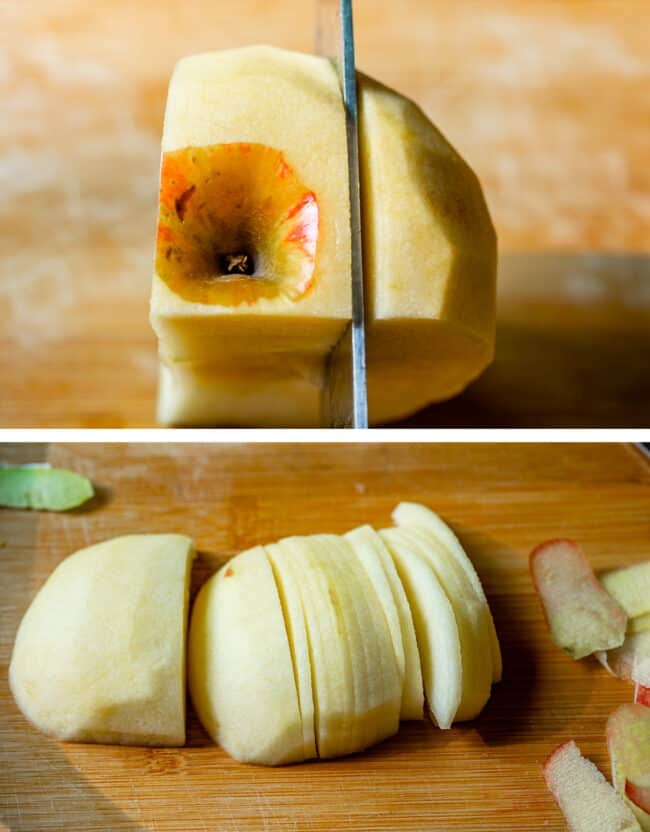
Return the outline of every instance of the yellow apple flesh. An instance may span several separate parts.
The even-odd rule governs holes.
[[[304,738],[297,688],[282,607],[271,568],[263,547],[257,547],[236,556],[203,586],[196,600],[191,617],[188,656],[188,675],[191,698],[202,723],[212,738],[236,759],[242,762],[274,765],[304,760]]]
[[[369,408],[373,423],[401,418],[431,402],[445,399],[458,393],[490,363],[494,349],[496,276],[496,237],[477,177],[415,103],[363,75],[359,79],[360,118],[359,125],[364,261],[367,295],[367,349]]]
[[[424,706],[423,685],[419,654],[411,610],[403,587],[389,553],[382,539],[372,527],[364,526],[348,532],[345,536],[362,564],[382,605],[390,631],[399,671],[403,679],[400,718],[406,720],[421,720],[424,716]]]
[[[133,535],[102,542],[71,555],[56,568],[32,602],[21,623],[16,638],[9,674],[13,696],[26,717],[45,733],[59,739],[89,742],[168,746],[183,745],[185,736],[185,646],[190,567],[194,554],[191,539],[180,535]]]

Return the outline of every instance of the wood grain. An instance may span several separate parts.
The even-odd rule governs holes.
[[[650,22],[650,7],[645,0],[495,0],[458,4],[452,0],[407,0],[397,3],[355,0],[359,66],[419,101],[480,174],[499,234],[501,251],[525,253],[514,269],[506,262],[500,290],[500,338],[495,366],[468,397],[420,415],[412,425],[602,426],[647,424],[650,401],[647,374],[649,339],[627,328],[640,314],[647,333],[650,328],[648,260],[650,233],[650,168],[647,163],[650,63],[645,36]],[[310,52],[313,47],[313,6],[293,0],[244,0],[207,6],[199,0],[95,0],[91,8],[78,0],[37,0],[0,4],[3,50],[0,77],[4,116],[0,123],[0,252],[0,382],[1,427],[154,426],[155,341],[146,316],[152,264],[161,124],[169,75],[176,60],[186,53],[263,41]],[[596,305],[609,316],[612,332],[595,331],[575,310]],[[537,319],[537,283],[556,285],[550,317]],[[574,255],[590,250],[601,254],[596,277],[583,258],[563,260],[561,278],[552,252]],[[582,281],[582,300],[578,303],[569,279]],[[568,336],[557,333],[556,319],[561,318]],[[622,287],[621,268],[629,277]]]
[[[434,445],[76,445],[0,447],[0,460],[48,460],[91,476],[99,495],[86,509],[63,515],[0,510],[0,826],[12,832],[63,829],[73,832],[179,832],[183,830],[410,830],[561,831],[565,826],[542,781],[541,762],[556,745],[572,736],[603,771],[608,771],[604,732],[606,717],[618,704],[632,700],[632,687],[610,677],[595,661],[573,662],[551,644],[527,571],[527,554],[536,543],[555,534],[580,539],[594,567],[604,569],[650,558],[650,465],[633,447],[609,445]],[[458,532],[480,572],[493,609],[504,652],[505,673],[484,713],[474,722],[442,733],[428,724],[404,726],[397,736],[365,754],[348,759],[272,770],[237,764],[210,742],[190,710],[187,748],[160,750],[56,743],[38,734],[17,711],[7,687],[7,668],[15,629],[33,594],[57,563],[78,548],[110,536],[130,532],[182,532],[192,534],[201,553],[194,577],[194,590],[216,565],[246,547],[291,533],[341,532],[363,522],[388,526],[392,507],[401,499],[419,500],[438,510]]]

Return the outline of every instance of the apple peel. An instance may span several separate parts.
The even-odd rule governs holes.
[[[606,735],[612,770],[612,778],[615,789],[624,796],[644,830],[650,830],[650,709],[639,703],[622,705],[611,714],[607,723]]]
[[[650,708],[650,687],[645,686],[637,683],[635,686],[634,702],[645,706]]]
[[[544,777],[548,788],[560,808],[570,832],[641,832],[641,827],[628,807],[594,764],[583,756],[575,742],[571,740],[559,746],[550,756],[544,765]]]
[[[0,466],[0,506],[29,509],[55,511],[66,511],[78,507],[94,497],[93,487],[89,479],[66,469],[53,468],[46,464],[41,465],[9,466]]]
[[[541,599],[545,614],[554,642],[576,660],[594,653],[618,647],[624,643],[627,618],[624,611],[606,592],[596,578],[580,546],[572,540],[554,539],[542,543],[533,550],[530,556],[530,568],[535,587]]]
[[[611,673],[621,679],[629,681],[650,688],[650,631],[628,634],[620,647],[607,651],[600,651],[596,655],[601,664]]]

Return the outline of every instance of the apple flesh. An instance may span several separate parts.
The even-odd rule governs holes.
[[[325,360],[351,316],[349,203],[344,109],[335,70],[326,59],[264,46],[255,46],[191,56],[179,61],[170,83],[162,141],[161,192],[156,264],[151,297],[151,322],[158,337],[161,362],[169,370],[160,393],[159,419],[172,424],[267,424],[267,403],[275,396],[272,412],[283,410],[279,423],[312,424],[319,422],[310,400],[319,398]],[[261,357],[270,360],[258,401],[256,391]],[[194,400],[195,367],[204,377]]]
[[[624,642],[627,619],[624,611],[601,586],[590,567],[580,547],[573,540],[549,540],[534,549],[530,556],[530,567],[534,583],[541,600],[554,643],[577,659],[601,651],[619,647]]]
[[[502,658],[498,637],[487,599],[479,576],[470,558],[452,529],[435,513],[423,505],[415,503],[403,502],[397,506],[392,515],[393,521],[397,526],[417,530],[420,535],[425,535],[430,546],[444,549],[447,556],[456,561],[456,566],[463,570],[482,609],[482,613],[489,635],[489,653],[491,661],[493,682],[500,682],[502,675]]]
[[[182,535],[130,535],[96,544],[70,556],[60,563],[34,598],[18,629],[9,672],[10,685],[15,700],[22,712],[39,730],[58,739],[89,742],[166,746],[183,745],[185,736],[185,644],[190,568],[195,553],[190,539]]]
[[[407,596],[412,612],[420,655],[423,682],[429,710],[433,720],[442,729],[450,728],[456,716],[462,698],[462,668],[461,643],[453,608],[435,573],[424,558],[420,557],[403,538],[398,528],[382,530],[380,534],[390,553]]]
[[[645,632],[650,630],[650,612],[636,617],[628,619],[628,626],[627,630],[628,634],[631,634]]]
[[[327,358],[351,317],[351,261],[344,107],[334,68],[324,59],[257,45],[188,57],[178,63],[170,84],[163,136],[157,256],[151,296],[151,323],[158,337],[162,369],[158,417],[163,423],[191,425],[319,425],[319,401]],[[495,323],[496,238],[477,178],[413,102],[365,77],[359,75],[361,188],[365,278],[368,289],[367,318],[369,409],[371,423],[398,419],[429,403],[455,395],[477,376],[493,356]],[[260,356],[268,365],[260,372]]]
[[[242,762],[273,765],[304,760],[305,747],[297,687],[283,611],[270,564],[263,547],[256,547],[235,557],[203,585],[195,602],[191,618],[189,639],[188,670],[190,693],[199,718],[211,737],[236,759]]]
[[[612,779],[615,788],[627,801],[643,829],[650,830],[650,709],[641,704],[627,704],[621,706],[609,716],[606,733],[612,769]]]
[[[365,569],[382,604],[390,630],[399,671],[403,679],[400,718],[404,720],[420,720],[424,718],[424,700],[422,675],[420,659],[411,610],[405,591],[390,555],[382,539],[372,527],[364,526],[347,533],[345,536]]]
[[[544,765],[544,775],[547,786],[560,808],[570,832],[641,832],[641,828],[630,810],[594,764],[582,756],[575,742],[569,741],[561,745],[553,752]]]
[[[400,419],[428,404],[457,394],[479,375],[492,358],[494,350],[496,278],[496,237],[477,177],[415,103],[362,74],[359,78],[359,136],[364,262],[367,291],[367,354],[369,410],[373,423]]]
[[[607,591],[625,611],[630,619],[650,614],[650,561],[648,561],[612,571],[600,576],[600,581]]]

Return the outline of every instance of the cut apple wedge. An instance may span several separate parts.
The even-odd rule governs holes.
[[[625,611],[628,617],[632,619],[641,616],[650,615],[650,561],[649,561],[608,572],[600,576],[600,581],[607,591]]]
[[[596,578],[578,544],[570,540],[559,539],[545,542],[534,549],[530,556],[530,567],[535,587],[540,597],[554,642],[576,659],[601,651],[618,647],[624,642],[627,619],[624,611],[603,588]]]
[[[263,547],[258,546],[235,557],[202,587],[194,605],[190,626],[188,671],[190,693],[199,718],[211,737],[233,757],[242,762],[272,765],[294,762],[304,759],[305,744],[297,688],[283,611],[272,570]]]
[[[595,765],[589,760],[582,756],[575,742],[571,740],[561,745],[553,752],[544,765],[544,775],[547,786],[562,812],[570,832],[641,832],[640,827],[633,814]]]
[[[283,541],[265,546],[276,582],[282,606],[290,646],[295,678],[297,684],[300,712],[303,731],[303,750],[304,760],[317,756],[315,728],[314,697],[312,686],[312,671],[306,625],[301,599],[299,583],[301,576],[295,574],[290,554],[286,553]]]
[[[301,595],[301,601],[308,639],[312,672],[316,740],[318,753],[321,758],[328,758],[354,752],[356,748],[353,734],[355,721],[355,693],[349,651],[344,641],[345,633],[340,595],[337,591],[337,581],[330,570],[314,562],[314,539],[309,537],[289,537],[280,541],[293,570]],[[347,608],[343,615],[349,615]]]
[[[412,611],[421,663],[424,688],[430,712],[436,724],[443,729],[451,727],[461,701],[462,693],[462,663],[460,638],[453,609],[446,594],[433,570],[425,560],[413,552],[411,547],[404,543],[400,529],[384,529],[380,534],[390,553],[407,596]]]
[[[355,710],[358,751],[366,748],[396,733],[399,726],[403,681],[396,658],[387,621],[372,583],[357,558],[349,542],[340,536],[328,535],[325,540],[325,546],[318,547],[321,559],[327,559],[338,571],[339,591],[345,587],[347,597],[343,598],[357,619],[357,626],[349,632],[355,690],[361,693],[360,701]]]
[[[397,526],[411,526],[425,531],[434,538],[437,543],[445,547],[448,553],[455,558],[458,564],[464,571],[472,585],[477,596],[482,602],[484,606],[484,614],[489,632],[491,661],[492,665],[492,678],[493,682],[500,682],[502,675],[502,659],[500,646],[494,622],[482,584],[474,565],[457,537],[449,526],[435,513],[421,504],[406,502],[398,504],[392,515],[392,519]]]
[[[489,699],[492,680],[492,670],[489,633],[484,604],[477,596],[465,572],[448,550],[424,531],[416,527],[402,526],[395,530],[394,540],[399,535],[403,545],[410,547],[413,552],[423,558],[431,567],[445,592],[454,612],[460,641],[462,666],[462,695],[454,721],[465,721],[473,719],[480,713]]]
[[[42,732],[63,740],[140,745],[176,746],[185,743],[185,645],[190,573],[194,552],[190,537],[163,534],[125,536],[102,542],[73,554],[60,563],[33,600],[18,629],[9,671],[10,688],[20,709]]]
[[[625,636],[624,642],[620,647],[606,651],[599,651],[596,655],[601,664],[614,675],[624,680],[650,687],[650,630]]]
[[[641,704],[627,704],[621,706],[609,716],[606,733],[612,769],[612,779],[615,788],[627,801],[644,830],[650,830],[650,709]]]
[[[642,685],[638,683],[635,686],[634,702],[645,706],[650,707],[650,687]]]

